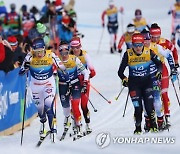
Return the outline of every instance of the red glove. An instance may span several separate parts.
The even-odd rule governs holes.
[[[90,70],[90,78],[93,78],[96,74],[95,70]]]

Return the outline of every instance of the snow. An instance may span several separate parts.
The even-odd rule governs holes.
[[[156,154],[163,153],[167,154],[171,153],[175,154],[179,153],[178,146],[180,143],[180,132],[179,134],[180,126],[180,109],[172,86],[170,83],[169,94],[171,102],[171,120],[172,126],[169,132],[165,131],[161,133],[154,134],[150,133],[139,136],[133,135],[134,128],[133,113],[133,107],[130,99],[129,99],[126,112],[125,117],[122,117],[127,94],[127,90],[126,87],[117,102],[115,99],[121,89],[121,82],[117,75],[118,68],[120,63],[120,56],[118,53],[114,54],[110,54],[109,49],[109,36],[105,28],[104,33],[101,27],[101,13],[108,5],[108,0],[76,0],[75,9],[78,15],[79,31],[86,35],[82,40],[83,48],[87,50],[90,55],[97,72],[97,76],[93,78],[91,82],[94,87],[109,100],[111,100],[113,104],[108,104],[103,98],[92,89],[91,90],[90,99],[98,112],[94,113],[90,103],[89,108],[91,112],[91,124],[93,131],[93,133],[77,141],[73,142],[71,138],[68,138],[61,142],[57,140],[57,143],[53,144],[47,139],[38,150],[35,146],[38,139],[38,134],[40,126],[39,119],[34,120],[30,126],[24,130],[23,146],[20,146],[20,142],[21,132],[18,132],[13,135],[9,136],[0,137],[0,154],[7,154],[13,153],[22,154],[43,154],[50,153],[57,154],[61,153],[66,154],[76,153],[78,154],[83,153],[90,154],[95,153],[114,154],[126,152],[127,154],[136,153]],[[123,23],[124,31],[127,24],[131,21],[134,16],[134,10],[138,8],[142,9],[143,16],[148,19],[151,23],[156,22],[161,26],[163,35],[164,37],[169,38],[171,29],[171,17],[167,15],[168,10],[174,2],[173,0],[131,0],[115,0],[115,2],[118,7],[123,6],[124,8]],[[152,144],[148,143],[130,144],[112,144],[112,137],[122,137],[128,137],[145,138],[149,137],[151,139],[157,137],[160,139],[164,137],[175,138],[175,144]],[[98,147],[95,141],[97,135],[103,132],[109,132],[111,136],[111,142],[109,146],[103,149]],[[57,112],[58,137],[59,139],[63,129],[63,122],[64,118],[61,106],[58,101]],[[39,7],[43,6],[44,0],[32,0],[25,3],[29,6],[36,4]],[[118,41],[122,33],[121,24],[122,17],[119,13],[119,21],[120,25],[118,35]],[[103,37],[102,39],[99,54],[97,52],[102,32],[103,32]],[[17,3],[18,9],[24,2],[23,0],[18,0]],[[8,5],[15,0],[7,0],[4,2]],[[176,84],[176,88],[178,91],[177,82]],[[68,3],[68,0],[64,1]]]

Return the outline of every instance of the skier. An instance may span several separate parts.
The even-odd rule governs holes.
[[[71,96],[71,102],[72,112],[74,117],[75,123],[75,125],[73,129],[77,132],[77,137],[82,137],[82,132],[81,113],[79,107],[80,102],[81,92],[85,93],[87,92],[87,88],[89,75],[88,71],[86,70],[84,66],[81,62],[76,56],[72,55],[69,54],[69,48],[67,43],[62,42],[59,48],[60,55],[60,59],[61,59],[63,63],[66,67],[69,74],[70,82],[70,84],[66,84],[66,80],[64,76],[61,71],[58,70],[59,84],[59,91],[61,103],[62,104],[65,117],[64,124],[64,131],[67,131],[69,128],[71,123],[70,110],[70,105],[69,101]],[[81,90],[80,82],[78,76],[80,72],[82,74],[84,78],[82,88]]]
[[[88,54],[86,51],[81,49],[82,45],[79,37],[75,37],[71,40],[70,45],[72,51],[71,53],[79,58],[86,69],[88,69],[90,73],[89,77],[92,78],[96,75],[96,72],[93,65],[92,64]],[[86,126],[86,132],[89,133],[92,131],[90,127],[90,113],[88,108],[88,104],[90,89],[90,80],[88,80],[87,85],[87,92],[85,93],[81,93],[81,108],[83,112],[83,115],[85,120]],[[81,74],[82,75],[79,75],[80,82],[81,84],[82,89],[83,87],[83,78],[85,77]]]
[[[152,24],[150,30],[151,42],[151,49],[153,49],[153,51],[157,52],[157,44],[158,44],[164,48],[170,50],[172,52],[174,63],[175,61],[175,66],[173,70],[171,70],[171,76],[173,77],[172,81],[174,82],[176,78],[177,72],[178,67],[179,69],[178,56],[177,51],[174,45],[168,40],[161,37],[161,28],[157,25],[159,24],[156,23]],[[170,125],[170,120],[169,122],[170,114],[170,108],[169,110],[170,101],[168,95],[169,79],[169,75],[168,70],[164,62],[163,64],[162,71],[162,75],[161,86],[162,94],[161,92],[163,102],[165,118],[166,122],[166,126],[169,127]]]
[[[180,0],[176,0],[176,2],[171,8],[168,13],[169,15],[172,14],[172,21],[171,32],[172,30],[171,36],[171,40],[173,43],[174,45],[175,43],[175,34],[176,28],[180,23]]]
[[[127,27],[127,32],[124,33],[121,37],[118,44],[118,52],[121,53],[122,51],[122,47],[125,41],[126,45],[127,50],[128,49],[132,48],[132,38],[131,38],[133,34],[135,31],[135,25],[131,24],[128,24]]]
[[[123,86],[128,87],[129,89],[129,93],[131,97],[135,110],[134,116],[135,118],[135,124],[136,130],[135,128],[134,134],[141,134],[142,130],[141,128],[142,114],[143,108],[142,101],[144,102],[144,106],[151,124],[150,126],[152,132],[157,132],[157,127],[154,110],[153,103],[153,92],[152,88],[153,86],[151,81],[150,68],[151,60],[156,64],[158,68],[158,72],[156,73],[157,77],[160,77],[161,73],[161,62],[158,58],[153,52],[153,51],[148,48],[144,47],[144,38],[142,34],[138,33],[132,35],[132,43],[133,44],[132,48],[127,50],[124,54],[123,58],[118,71],[118,74],[122,81]],[[129,75],[128,79],[124,74],[124,71],[127,66],[129,66]]]
[[[115,50],[116,52],[116,43],[118,28],[118,10],[116,6],[115,5],[113,0],[110,0],[109,3],[109,8],[108,8],[104,11],[103,12],[101,17],[102,21],[102,27],[104,28],[105,24],[104,20],[106,14],[108,18],[108,22],[107,25],[108,31],[110,35],[110,52],[113,53],[114,53]]]
[[[140,9],[136,9],[135,12],[135,18],[133,19],[133,23],[135,26],[137,31],[141,32],[142,30],[146,28],[149,29],[150,28],[145,18],[142,17],[142,11]]]
[[[55,80],[53,76],[53,65],[60,69],[65,73],[66,69],[65,67],[57,56],[49,50],[45,50],[45,44],[43,40],[44,39],[35,39],[33,43],[33,50],[27,54],[23,63],[20,71],[19,74],[25,74],[29,69],[31,75],[30,86],[32,91],[33,101],[34,101],[37,108],[39,117],[40,117],[41,126],[40,133],[39,131],[41,137],[46,135],[45,127],[45,123],[47,120],[46,115],[48,119],[52,142],[55,142],[56,138],[57,129],[55,128],[56,116],[53,110],[54,104],[55,93],[56,89]]]
[[[153,87],[154,101],[154,105],[157,117],[158,130],[161,131],[163,131],[165,128],[164,118],[164,114],[162,110],[163,106],[161,99],[161,93],[160,95],[161,90],[160,86],[161,82],[160,84],[161,81],[156,78],[155,74],[157,73],[157,69],[155,63],[154,65],[153,61],[150,67],[151,72],[151,76],[153,83]],[[161,46],[157,44],[155,49],[155,47],[151,41],[150,32],[145,29],[141,32],[144,37],[144,43],[145,47],[152,49],[162,60],[163,57],[167,59],[172,72],[175,70],[174,66],[174,62],[169,50],[166,50]],[[145,114],[145,130],[148,131],[150,130],[150,120]],[[162,62],[163,64],[163,59]],[[172,74],[174,73],[170,73]]]

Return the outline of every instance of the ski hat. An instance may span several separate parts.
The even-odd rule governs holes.
[[[130,24],[127,25],[127,32],[129,33],[133,33],[135,30],[135,25],[130,23]]]
[[[40,23],[37,23],[36,27],[37,25],[37,31],[41,34],[46,32],[47,28],[44,24]]]
[[[132,43],[144,43],[144,38],[142,34],[140,33],[134,33],[132,36]]]
[[[65,50],[65,51],[69,51],[69,46],[67,42],[63,41],[62,40],[59,46],[59,52],[61,52]]]
[[[142,11],[140,9],[136,9],[135,12],[135,16],[141,16],[142,15]]]
[[[41,38],[37,39],[33,41],[33,46],[32,46],[34,50],[41,49],[45,48],[45,44],[43,39]]]
[[[17,38],[14,36],[9,36],[7,40],[8,40],[9,44],[12,46],[16,46],[18,43]]]
[[[155,37],[156,36],[160,36],[161,34],[161,28],[157,25],[159,24],[155,23],[151,25],[150,31],[150,35]]]
[[[109,0],[109,6],[113,6],[114,4],[114,0]]]
[[[16,6],[15,3],[11,3],[13,4],[10,4],[10,8],[14,10],[15,10]]]
[[[28,38],[31,40],[36,39],[41,37],[40,33],[38,32],[36,28],[32,28],[29,32],[28,34]]]
[[[79,37],[73,37],[70,43],[70,46],[73,47],[81,47],[81,42]]]
[[[150,40],[150,32],[145,29],[142,29],[144,30],[140,33],[144,36],[144,40]]]
[[[5,6],[5,5],[4,1],[0,1],[0,6]]]
[[[70,17],[68,15],[64,15],[66,16],[63,16],[62,21],[63,24],[68,25],[69,25],[70,21]]]
[[[22,12],[26,12],[27,10],[27,5],[23,4],[25,5],[22,5],[21,10]]]

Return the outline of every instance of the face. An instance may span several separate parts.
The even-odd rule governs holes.
[[[158,43],[160,39],[160,36],[151,36],[151,41],[154,43]]]
[[[63,61],[67,60],[69,57],[69,51],[67,50],[62,50],[61,52],[60,50],[60,55]]]
[[[34,55],[39,58],[43,58],[45,54],[45,49],[43,48],[38,49],[34,50]]]
[[[135,43],[131,44],[133,45],[133,48],[136,54],[141,54],[144,46],[144,44],[140,42],[139,43]]]
[[[77,56],[79,56],[81,52],[81,51],[80,47],[71,47],[72,50],[74,55]]]
[[[15,51],[17,47],[17,45],[11,45],[12,51]]]
[[[144,40],[144,45],[145,47],[149,47],[150,45],[151,40]]]

